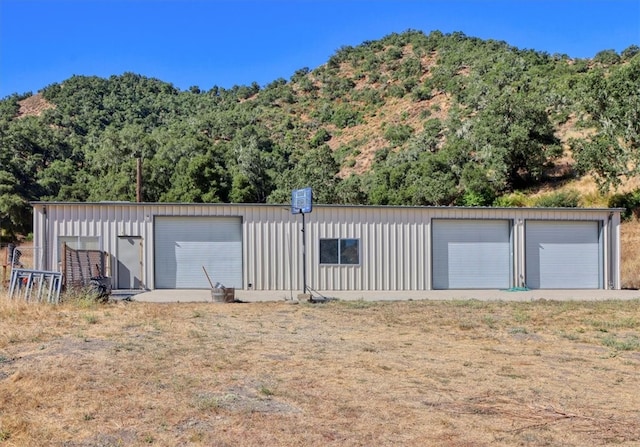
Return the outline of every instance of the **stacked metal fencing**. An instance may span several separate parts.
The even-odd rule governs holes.
[[[71,249],[65,244],[62,249],[62,272],[64,280],[64,285],[67,290],[72,289],[84,289],[89,288],[100,300],[106,300],[111,293],[111,279],[104,274],[107,270],[107,261],[108,257],[105,252],[98,250],[81,250]]]
[[[18,268],[12,268],[10,284],[10,299],[21,298],[27,301],[33,301],[53,303],[59,303],[63,277],[60,272],[43,271],[37,270]]]

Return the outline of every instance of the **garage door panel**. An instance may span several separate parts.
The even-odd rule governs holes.
[[[199,288],[211,288],[203,269],[203,265],[214,283],[219,282],[228,287],[242,288],[242,234],[240,217],[157,217],[155,223],[155,288]]]
[[[599,223],[592,221],[527,221],[526,226],[526,283],[528,287],[538,289],[560,289],[583,288],[589,289],[600,288],[602,284],[602,253],[599,232]]]
[[[433,243],[433,289],[503,288],[510,288],[512,268],[511,251],[510,222],[506,220],[457,220],[435,219],[433,223],[432,239]]]

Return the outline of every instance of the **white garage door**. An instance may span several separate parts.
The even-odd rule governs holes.
[[[161,289],[183,288],[188,289],[211,288],[203,269],[205,267],[213,283],[219,282],[228,287],[242,288],[242,232],[241,217],[157,217],[155,221],[154,248],[155,276],[155,287]]]
[[[588,289],[602,288],[603,275],[602,268],[602,251],[600,241],[600,226],[598,222],[590,221],[527,221],[525,234],[526,240],[526,283],[529,288],[554,289],[583,288]]]
[[[433,221],[432,239],[433,289],[468,289],[509,288],[511,284],[512,271],[511,228],[510,220],[454,220],[438,219]]]

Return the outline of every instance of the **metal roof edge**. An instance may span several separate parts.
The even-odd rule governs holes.
[[[570,207],[502,207],[480,206],[476,207],[466,206],[424,206],[402,205],[362,205],[340,204],[313,204],[313,208],[366,208],[375,209],[379,208],[390,209],[440,209],[479,210],[519,210],[566,211],[583,211],[592,212],[615,211],[625,211],[625,208],[592,208]],[[290,204],[241,203],[197,203],[175,202],[141,202],[119,201],[79,202],[49,201],[31,201],[31,205],[93,206],[111,205],[128,206],[178,206],[221,207],[243,206],[264,207],[290,207]]]

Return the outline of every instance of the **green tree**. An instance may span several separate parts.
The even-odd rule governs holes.
[[[261,150],[258,137],[252,134],[246,141],[236,141],[233,152],[236,158],[236,165],[230,197],[232,202],[241,203],[264,203],[272,189],[270,176],[268,173],[268,160],[265,151]]]
[[[339,181],[338,177],[339,167],[334,158],[330,148],[326,145],[321,145],[320,147],[304,151],[298,159],[294,161],[292,169],[280,174],[277,183],[278,187],[269,197],[268,202],[273,203],[289,203],[292,190],[309,186],[313,189],[314,202],[326,204],[337,203],[336,188]]]
[[[598,63],[606,65],[610,65],[619,63],[621,59],[615,50],[611,49],[603,50],[599,52],[595,55],[593,60]]]
[[[581,89],[587,124],[596,127],[597,133],[590,138],[572,141],[572,146],[580,173],[593,173],[601,190],[605,191],[612,187],[618,187],[624,178],[640,174],[640,58],[634,57],[628,64],[619,66],[613,72],[596,71],[589,74],[585,79]]]
[[[182,158],[178,163],[173,177],[172,188],[162,197],[163,201],[175,201],[191,203],[216,203],[228,201],[231,180],[228,172],[225,168],[220,157],[211,151],[205,154],[200,154],[187,158]]]

